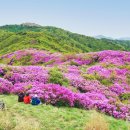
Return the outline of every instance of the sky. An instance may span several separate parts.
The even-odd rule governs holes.
[[[90,36],[100,35],[104,35],[110,37],[116,38],[123,37],[130,37],[130,0],[0,0],[0,24],[1,26],[7,24],[20,24],[26,22],[31,22],[39,24],[45,26],[54,26],[62,28],[69,31]]]

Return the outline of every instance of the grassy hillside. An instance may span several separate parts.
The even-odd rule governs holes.
[[[119,41],[104,39],[97,39],[90,37],[82,35],[69,32],[59,28],[52,27],[46,26],[48,27],[36,26],[16,25],[8,25],[0,27],[0,54],[3,54],[15,51],[21,49],[31,48],[35,48],[44,50],[48,50],[52,52],[72,53],[77,53],[94,51],[107,50],[130,50],[130,42],[128,41]]]
[[[129,130],[130,127],[128,123],[122,120],[117,120],[111,117],[106,116],[98,113],[94,111],[88,111],[80,109],[74,108],[62,107],[60,108],[48,105],[43,104],[38,106],[26,105],[22,103],[18,103],[17,100],[17,96],[9,95],[0,95],[0,99],[2,99],[5,101],[7,109],[6,111],[0,111],[0,117],[1,115],[0,122],[0,130],[19,130],[23,129],[30,130],[89,130],[87,129],[89,125],[93,126],[97,126],[98,128],[102,128],[102,130],[107,130],[106,127],[106,123],[109,130]],[[91,121],[91,116],[93,120],[93,124]],[[98,117],[98,125],[96,122]]]

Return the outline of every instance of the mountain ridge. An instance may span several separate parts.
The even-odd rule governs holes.
[[[75,33],[70,32],[63,29],[51,26],[34,26],[36,25],[31,23],[31,26],[27,24],[21,25],[10,25],[0,26],[0,54],[3,54],[12,52],[18,50],[24,49],[33,48],[55,52],[70,53],[77,53],[92,52],[104,50],[122,50],[129,51],[130,49],[130,41],[124,41],[105,39],[97,39],[93,37],[83,35]]]

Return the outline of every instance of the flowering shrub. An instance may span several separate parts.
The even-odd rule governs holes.
[[[36,82],[34,81],[39,82],[47,83],[48,79],[48,71],[43,69],[41,68],[43,67],[37,67],[31,66],[29,67],[22,67],[15,69],[13,69],[13,71],[9,73],[7,73],[4,77],[13,83],[13,84],[23,82]]]
[[[89,68],[87,72],[89,73],[87,74],[93,74],[97,73],[100,77],[109,78],[111,73],[111,71],[107,69],[102,67],[103,66],[93,66]]]
[[[58,68],[52,68],[49,73],[50,75],[49,82],[62,85],[67,86],[69,85],[69,82],[68,81],[63,75]]]
[[[123,65],[127,63],[130,63],[130,52],[127,52],[123,51],[125,52],[121,51],[114,51],[108,50],[110,51],[102,51],[98,53],[99,59],[99,61],[107,64],[114,64],[118,66]]]
[[[43,102],[48,103],[52,103],[50,104],[61,106],[61,105],[70,106],[74,106],[74,100],[75,98],[73,92],[72,92],[68,89],[59,85],[55,84],[42,84],[43,83],[36,85],[37,84],[33,84],[31,89],[28,92],[33,95],[35,94],[39,94],[38,95],[42,100]]]
[[[0,94],[6,94],[10,93],[11,87],[12,87],[12,83],[5,79],[1,78],[0,79]]]
[[[1,59],[9,59],[9,65],[0,65],[0,94],[9,94],[7,93],[17,94],[21,91],[29,92],[31,96],[38,93],[38,95],[44,103],[59,106],[68,106],[81,108],[88,109],[95,109],[103,113],[105,113],[116,118],[126,119],[126,116],[130,115],[130,105],[129,101],[130,86],[129,82],[130,72],[129,66],[130,62],[130,52],[116,51],[104,51],[92,53],[68,55],[64,55],[59,53],[55,53],[53,54],[49,52],[31,49],[29,50],[22,50],[9,54],[2,56]],[[35,66],[12,66],[15,65],[27,65],[29,64]],[[126,99],[127,104],[122,101]]]

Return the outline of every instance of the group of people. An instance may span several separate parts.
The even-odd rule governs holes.
[[[20,92],[18,95],[18,102],[24,102],[26,104],[39,105],[41,102],[37,95],[36,94],[32,97],[30,97],[29,93]]]

